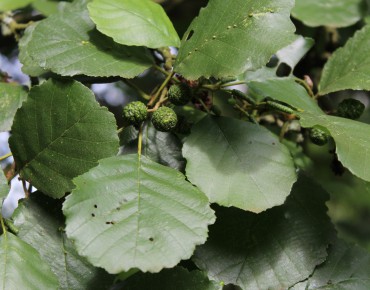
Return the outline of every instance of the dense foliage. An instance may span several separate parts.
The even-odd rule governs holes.
[[[9,143],[14,162],[0,174],[0,201],[8,195],[10,179],[19,177],[23,183],[26,196],[10,218],[1,217],[0,256],[0,289],[155,289],[159,290],[274,289],[370,289],[370,100],[367,92],[370,88],[370,1],[354,0],[232,0],[187,1],[177,0],[1,0],[0,5],[1,38],[0,53],[18,58],[29,81],[24,85],[12,78],[9,71],[0,71],[0,132],[11,132]],[[118,90],[124,97],[118,106],[110,103],[108,98]],[[109,90],[103,98],[93,88],[104,82]]]

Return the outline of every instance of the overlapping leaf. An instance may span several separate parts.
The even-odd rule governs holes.
[[[325,202],[328,196],[323,190],[306,177],[300,176],[285,204],[268,210],[258,215],[234,209],[219,208],[216,212],[217,218],[216,224],[210,227],[210,236],[207,243],[197,248],[194,259],[199,268],[207,272],[210,279],[238,285],[243,289],[285,289],[308,277],[313,271],[315,266],[323,262],[327,255],[326,249],[334,234],[334,229],[326,213]]]
[[[291,14],[296,18],[302,21],[306,25],[315,27],[318,26],[343,27],[349,26],[355,23],[361,19],[364,9],[363,4],[361,0],[312,0],[308,1],[304,0],[296,0],[296,4]]]
[[[98,30],[114,39],[118,43],[125,45],[145,46],[152,48],[157,48],[167,46],[172,46],[179,47],[180,40],[171,22],[163,9],[159,4],[149,0],[117,0],[113,1],[109,0],[94,0],[88,6],[91,18],[97,26]]]
[[[288,195],[293,184],[296,180],[295,169],[292,159],[288,150],[276,137],[263,127],[238,120],[221,117],[214,117],[208,116],[194,126],[191,135],[187,138],[183,148],[183,155],[187,160],[186,173],[189,180],[207,194],[211,202],[226,206],[233,206],[254,212],[260,212],[274,206],[282,204]]]
[[[14,84],[0,83],[0,131],[9,131],[12,125],[14,116],[17,110],[21,105],[24,100],[26,99],[27,95],[26,91],[20,86]]]
[[[73,188],[72,178],[85,172],[96,165],[99,159],[115,155],[118,151],[118,138],[116,134],[116,124],[113,115],[105,108],[99,106],[92,92],[80,83],[73,81],[63,81],[49,80],[41,85],[32,88],[27,100],[17,112],[12,127],[12,135],[9,140],[10,147],[21,175],[25,179],[31,182],[36,188],[53,197],[60,197]]]
[[[1,210],[3,201],[9,192],[9,188],[10,189],[7,183],[7,181],[3,173],[4,172],[0,172],[0,216],[1,214]]]
[[[182,259],[188,259],[192,254],[196,245],[203,244],[207,237],[208,225],[214,223],[214,213],[210,208],[206,197],[203,193],[186,181],[184,176],[178,171],[153,162],[145,157],[134,154],[102,159],[99,165],[83,175],[75,179],[76,189],[67,197],[63,207],[67,225],[66,230],[67,236],[75,241],[78,252],[96,266],[102,267],[111,273],[117,273],[135,268],[145,272],[157,272],[166,267],[173,267]]]
[[[213,76],[218,77],[237,75],[251,69],[256,69],[266,64],[272,55],[282,48],[288,45],[295,39],[294,33],[294,26],[290,20],[290,11],[294,4],[292,0],[236,0],[232,1],[214,0],[209,2],[207,7],[201,10],[200,14],[191,24],[183,38],[175,66],[175,70],[190,79],[196,79],[202,76],[207,77]]]
[[[37,251],[29,245],[17,237],[10,233],[0,235],[0,287],[2,290],[13,289],[47,290],[54,289],[58,289],[58,283],[56,277],[51,271],[49,267],[40,257]]]
[[[45,262],[49,264],[53,273],[58,277],[59,283],[59,289],[107,289],[112,283],[112,277],[102,270],[96,268],[90,264],[85,259],[78,255],[71,241],[67,239],[62,229],[64,226],[64,218],[61,212],[60,202],[51,199],[38,193],[33,193],[30,198],[22,202],[16,210],[14,214],[14,224],[19,230],[18,236],[24,241],[28,243],[38,251]]]
[[[348,89],[361,90],[370,90],[370,81],[369,77],[370,71],[370,54],[368,49],[370,45],[370,25],[367,25],[356,33],[353,38],[348,40],[344,47],[337,49],[326,64],[323,71],[319,86],[319,93],[322,95],[337,91]]]
[[[87,9],[79,8],[75,6],[74,10],[68,9],[52,15],[46,19],[42,21],[29,32],[27,40],[22,43],[21,47],[21,53],[26,59],[25,66],[39,67],[65,76],[84,75],[101,77],[118,76],[129,78],[136,76],[152,65],[152,58],[146,49],[141,47],[129,47],[120,45],[116,43],[110,38],[98,32],[89,17]]]

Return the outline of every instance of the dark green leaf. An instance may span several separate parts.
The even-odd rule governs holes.
[[[139,158],[136,154],[108,158],[100,161],[99,165],[83,175],[75,178],[76,189],[67,197],[63,207],[67,225],[66,230],[68,237],[74,240],[77,250],[82,256],[86,256],[91,263],[97,266],[105,268],[110,273],[126,272],[133,268],[137,268],[145,272],[157,272],[166,267],[173,267],[182,259],[188,259],[192,254],[196,245],[203,244],[207,237],[208,225],[214,223],[214,213],[210,208],[206,197],[203,193],[186,181],[184,176],[178,171],[156,163],[143,156]]]
[[[208,116],[194,126],[191,135],[186,139],[183,149],[183,155],[187,160],[186,173],[189,180],[207,194],[211,202],[226,206],[233,206],[254,212],[260,212],[274,206],[282,204],[288,195],[293,184],[296,180],[295,168],[289,152],[285,146],[279,142],[278,138],[263,127],[238,120],[222,117],[212,117]]]
[[[294,185],[292,193],[287,199],[284,205],[270,209],[258,215],[234,209],[219,208],[216,212],[217,218],[216,224],[210,227],[210,236],[205,245],[199,247],[195,253],[194,261],[201,269],[206,271],[211,279],[237,285],[244,289],[285,289],[308,277],[313,271],[315,266],[323,262],[327,255],[326,249],[334,233],[334,229],[326,213],[325,202],[328,196],[323,190],[306,177],[300,176],[298,182]]]
[[[207,77],[213,76],[215,77],[234,76],[249,70],[253,70],[265,65],[274,53],[291,43],[294,39],[294,26],[289,18],[290,10],[295,2],[291,0],[236,0],[232,1],[214,0],[209,2],[207,7],[201,10],[200,14],[191,24],[183,38],[175,66],[175,70],[190,79],[196,79],[202,76]]]
[[[73,188],[72,179],[97,165],[99,159],[114,155],[118,152],[118,138],[116,134],[116,124],[113,115],[105,108],[99,106],[90,90],[78,82],[49,80],[41,85],[32,88],[28,98],[16,114],[12,128],[12,135],[9,140],[10,146],[18,168],[22,177],[32,183],[36,188],[53,197],[61,197]]]
[[[170,20],[161,6],[151,0],[117,0],[113,1],[109,0],[94,0],[88,6],[91,18],[97,26],[98,30],[114,39],[118,43],[125,45],[144,46],[152,48],[157,48],[167,46],[171,46],[180,47],[180,40]]]

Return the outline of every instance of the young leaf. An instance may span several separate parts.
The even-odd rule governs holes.
[[[172,24],[162,7],[151,0],[117,0],[113,1],[109,0],[94,0],[88,6],[91,18],[97,26],[98,30],[114,39],[118,43],[125,45],[144,46],[152,48],[157,48],[167,46],[171,46],[180,47],[180,39]]]
[[[51,271],[49,267],[41,258],[37,251],[19,238],[8,232],[0,237],[0,281],[1,289],[19,289],[42,290],[58,289],[58,283],[56,277]]]
[[[208,225],[214,223],[214,213],[210,208],[206,197],[203,193],[186,181],[184,176],[178,171],[153,162],[145,157],[134,154],[108,158],[100,161],[99,165],[83,175],[75,178],[76,189],[67,197],[63,207],[67,225],[66,230],[67,236],[75,241],[76,248],[81,255],[86,257],[93,265],[102,267],[110,273],[118,273],[136,268],[144,272],[158,272],[162,269],[175,266],[180,260],[190,258],[196,246],[204,243],[207,237]]]
[[[80,83],[73,81],[63,81],[49,80],[41,85],[32,88],[28,97],[16,114],[12,128],[12,135],[9,140],[10,147],[21,175],[38,189],[53,197],[61,197],[73,188],[72,179],[97,165],[99,159],[115,155],[118,151],[118,138],[116,132],[116,125],[114,117],[106,108],[100,107],[91,91]]]
[[[183,149],[183,155],[187,159],[186,172],[188,179],[206,193],[210,200],[224,206],[232,206],[258,213],[272,207],[283,203],[288,195],[293,184],[296,180],[295,168],[289,152],[286,147],[279,142],[278,138],[263,127],[238,120],[221,117],[212,117],[208,116],[194,126],[191,135],[186,139]]]
[[[20,86],[13,84],[4,83],[0,83],[0,132],[5,131],[9,131],[13,122],[14,116],[17,110],[22,104],[22,102],[27,98],[27,92]]]
[[[292,15],[308,26],[314,26],[345,27],[354,24],[362,18],[363,10],[363,4],[361,0],[328,0],[324,1],[320,0],[312,0],[308,1],[304,0],[296,0],[296,4],[292,11]]]
[[[290,10],[295,2],[291,0],[236,0],[232,1],[214,0],[209,2],[207,7],[201,10],[200,14],[191,24],[183,38],[175,66],[175,70],[190,79],[196,79],[202,76],[207,77],[213,76],[219,78],[225,76],[234,76],[249,70],[254,70],[266,64],[272,55],[289,44],[294,40],[294,26],[290,20]]]
[[[309,276],[317,265],[323,262],[327,255],[326,249],[334,233],[334,229],[326,213],[325,201],[329,195],[305,176],[301,176],[293,187],[292,193],[287,199],[284,205],[270,209],[258,215],[236,209],[219,208],[216,212],[217,218],[216,224],[210,227],[210,236],[206,244],[199,247],[195,253],[194,260],[201,269],[207,272],[210,279],[240,286],[243,290],[250,289],[286,289]]]
[[[59,289],[91,289],[91,285],[94,285],[94,289],[107,289],[112,283],[113,278],[103,270],[94,267],[83,258],[77,254],[73,244],[66,236],[62,229],[64,226],[64,217],[62,214],[59,200],[54,200],[38,193],[32,193],[32,195],[21,203],[14,213],[14,224],[19,230],[18,236],[33,247],[38,250],[43,260],[49,264],[53,273],[58,277],[59,283]]]
[[[30,33],[29,38],[20,46],[22,55],[28,55],[26,65],[30,66],[30,60],[33,60],[33,66],[38,66],[42,68],[64,76],[85,75],[96,77],[100,77],[119,76],[127,78],[131,78],[138,75],[151,66],[153,61],[151,56],[145,48],[137,47],[128,47],[116,44],[113,40],[97,31],[89,17],[87,9],[77,9],[73,10],[66,10],[52,15],[46,19],[39,22]]]
[[[370,45],[370,25],[367,25],[356,33],[352,39],[348,40],[345,46],[336,50],[324,67],[321,80],[319,86],[319,91],[320,95],[324,95],[333,92],[347,89],[360,90],[370,90],[370,81],[369,77],[370,71],[370,54],[368,49]]]
[[[172,289],[181,290],[221,290],[222,286],[214,281],[210,281],[205,274],[197,270],[189,272],[189,271],[181,267],[176,267],[172,269],[166,269],[157,274],[141,273],[134,276],[128,279],[124,285],[124,290],[129,290],[148,289],[149,284],[151,290],[174,290]]]

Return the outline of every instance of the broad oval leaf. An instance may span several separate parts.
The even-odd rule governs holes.
[[[13,122],[14,116],[17,110],[22,104],[22,102],[27,98],[27,92],[23,88],[23,87],[18,85],[5,83],[0,83],[0,131],[9,131]]]
[[[204,243],[207,237],[208,225],[214,222],[214,213],[210,208],[206,197],[203,193],[186,181],[184,176],[178,171],[156,163],[145,157],[134,154],[108,158],[100,161],[99,165],[83,175],[75,178],[76,189],[67,197],[62,209],[66,217],[66,232],[68,237],[75,241],[76,248],[81,255],[86,257],[93,265],[102,267],[110,273],[126,272],[133,268],[137,268],[144,272],[157,272],[166,267],[173,267],[182,259],[189,259],[196,246]]]
[[[319,26],[340,27],[344,27],[352,25],[361,19],[364,12],[363,1],[361,0],[309,0],[311,1],[303,0],[296,0],[296,4],[292,11],[292,15],[296,18],[302,21],[305,25],[315,27]]]
[[[362,90],[370,90],[370,78],[368,77],[370,73],[370,54],[368,49],[370,45],[370,25],[366,25],[364,28],[356,33],[353,38],[348,40],[344,47],[337,49],[333,54],[324,67],[319,86],[319,91],[320,95],[328,94],[328,93],[347,89]]]
[[[193,259],[199,268],[207,272],[210,279],[226,283],[230,283],[240,286],[242,290],[267,289],[286,289],[309,276],[314,270],[315,266],[323,262],[327,256],[326,248],[335,234],[334,228],[326,214],[325,201],[329,198],[325,191],[305,176],[301,176],[293,187],[292,193],[287,199],[284,205],[270,209],[258,215],[233,208],[228,209],[220,208],[216,211],[217,221],[210,229],[210,236],[207,243],[197,248]]]
[[[109,275],[102,269],[96,268],[92,265],[84,258],[78,255],[72,242],[68,240],[63,230],[64,224],[64,217],[61,211],[61,201],[52,199],[35,191],[25,200],[20,203],[13,216],[14,224],[19,230],[18,236],[33,247],[38,250],[43,260],[51,266],[51,271],[58,277],[59,283],[59,289],[107,289],[112,285],[113,277]]]
[[[296,180],[295,169],[292,158],[287,148],[271,133],[264,127],[234,119],[222,117],[212,117],[208,116],[194,126],[191,135],[186,139],[183,149],[183,155],[187,159],[186,172],[188,179],[206,193],[210,200],[224,206],[232,206],[258,213],[274,206],[282,204],[288,195],[293,184]]]
[[[33,60],[33,66],[38,66],[42,68],[64,76],[84,75],[96,77],[100,77],[119,76],[127,78],[131,78],[137,76],[152,65],[153,60],[147,49],[140,47],[129,47],[120,45],[116,43],[110,38],[102,34],[95,29],[94,23],[90,20],[87,9],[77,8],[74,10],[66,10],[50,16],[46,19],[41,21],[34,27],[27,40],[20,46],[22,54],[28,55],[26,65],[30,66],[29,60]]]
[[[58,289],[58,282],[55,276],[51,271],[49,267],[41,258],[37,251],[19,238],[8,232],[0,237],[0,281],[1,289],[5,290],[10,289],[49,290],[52,289]]]
[[[207,77],[219,77],[239,75],[247,70],[256,69],[266,64],[272,55],[282,48],[288,45],[295,39],[294,32],[295,28],[290,19],[290,11],[294,4],[294,0],[236,0],[232,1],[218,0],[209,1],[207,7],[201,10],[200,14],[191,24],[183,38],[175,66],[175,70],[190,79],[196,79],[202,76]]]
[[[72,179],[77,176],[87,171],[92,167],[96,166],[99,159],[115,155],[118,151],[118,138],[116,132],[116,125],[114,117],[106,108],[100,107],[91,91],[80,83],[73,81],[63,81],[49,80],[41,85],[32,88],[27,100],[16,113],[12,128],[12,135],[9,140],[10,147],[21,176],[41,191],[53,197],[61,197],[73,188]]]
[[[91,18],[97,26],[98,30],[114,39],[118,43],[125,45],[144,46],[152,48],[157,48],[167,46],[172,46],[179,47],[180,43],[180,39],[171,22],[162,7],[157,3],[151,0],[94,0],[88,6]]]

